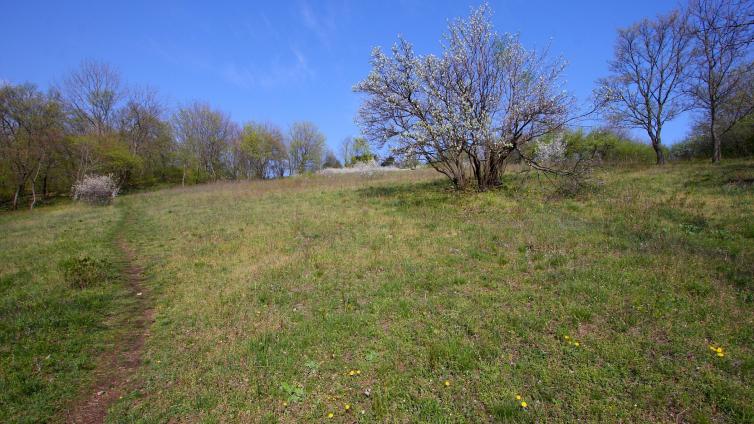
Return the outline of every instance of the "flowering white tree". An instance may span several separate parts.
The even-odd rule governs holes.
[[[448,176],[457,188],[464,188],[473,178],[479,191],[499,185],[504,161],[524,145],[537,138],[563,129],[569,119],[568,115],[574,100],[563,88],[562,73],[566,64],[561,60],[549,61],[546,53],[528,50],[522,46],[517,35],[498,35],[491,24],[489,7],[483,4],[466,19],[458,19],[450,24],[444,38],[442,55],[416,56],[410,43],[401,38],[392,49],[392,58],[376,47],[372,54],[372,73],[354,87],[355,91],[367,95],[358,115],[359,123],[370,140],[382,146],[388,144],[398,156],[419,156],[438,171]]]
[[[73,199],[86,202],[91,204],[104,205],[111,203],[120,190],[118,185],[112,175],[87,175],[75,183],[72,188]]]

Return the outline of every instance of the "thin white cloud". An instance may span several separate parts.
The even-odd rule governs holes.
[[[304,54],[295,47],[290,47],[290,53],[293,60],[281,62],[277,60],[264,69],[240,65],[234,62],[226,63],[219,71],[220,75],[228,82],[241,88],[249,89],[252,88],[272,88],[286,84],[297,83],[308,79],[314,77],[314,72],[310,67]]]
[[[176,46],[164,46],[153,40],[148,40],[151,50],[165,61],[172,64],[197,70],[201,72],[212,74],[228,83],[243,89],[262,88],[271,88],[287,84],[293,84],[313,78],[315,74],[306,57],[299,49],[291,44],[286,55],[273,58],[265,64],[259,65],[248,65],[235,59],[225,60],[206,55],[190,49],[183,49]]]
[[[335,20],[331,10],[326,14],[318,14],[311,6],[307,0],[300,0],[298,11],[306,28],[313,32],[318,39],[326,48],[330,49],[331,45],[331,35],[335,29]]]

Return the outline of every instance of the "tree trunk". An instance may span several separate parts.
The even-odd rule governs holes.
[[[663,150],[662,151],[660,140],[661,139],[657,138],[652,140],[652,146],[656,154],[656,164],[659,165],[664,165],[666,162]]]
[[[35,185],[35,181],[32,181],[31,187],[32,193],[32,199],[30,203],[29,210],[31,211],[35,205],[36,201],[36,194]]]
[[[721,142],[720,138],[717,133],[715,126],[716,122],[715,121],[714,111],[715,110],[711,111],[710,130],[710,135],[712,139],[713,146],[712,163],[719,163],[721,160]]]
[[[711,134],[712,138],[713,145],[713,149],[712,162],[715,163],[719,163],[721,160],[721,145],[720,138],[717,136],[716,131],[713,130]]]
[[[15,193],[14,196],[12,207],[13,210],[16,210],[18,206],[19,197],[22,195],[24,186],[23,184],[19,184]]]

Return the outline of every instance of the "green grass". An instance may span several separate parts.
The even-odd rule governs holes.
[[[121,329],[119,325],[121,316],[128,308],[127,291],[120,276],[120,263],[111,241],[120,219],[118,211],[114,207],[94,208],[68,204],[35,211],[0,215],[0,422],[44,422],[61,418],[61,412],[92,383],[93,373],[99,354],[111,350]],[[78,269],[70,266],[72,260],[92,258],[98,269],[86,288],[78,288],[72,279]]]
[[[85,251],[108,239],[126,209],[135,220],[122,229],[144,266],[155,315],[140,374],[141,388],[118,401],[110,411],[110,422],[545,422],[582,420],[592,422],[754,422],[754,217],[754,162],[731,162],[724,165],[688,164],[598,172],[595,190],[572,199],[551,197],[552,190],[525,176],[510,176],[503,191],[457,194],[432,174],[416,172],[373,178],[347,176],[250,183],[218,184],[124,196],[111,208],[95,209],[72,205],[37,212],[0,217],[1,242],[23,250],[11,255],[12,270],[2,272],[4,313],[15,299],[28,295],[40,301],[63,289],[53,266],[33,278],[19,273],[41,264],[49,239],[60,239],[65,228],[88,228],[70,217],[86,214],[88,220],[102,224],[86,245],[67,249]],[[19,335],[3,327],[1,349],[15,351],[32,342],[44,347],[51,341],[31,330]],[[56,409],[65,401],[65,393],[50,390],[28,414]],[[110,329],[80,340],[74,357],[107,339]],[[25,402],[21,391],[1,413],[11,421],[26,418],[12,406]],[[107,311],[117,310],[116,283],[100,304]],[[19,380],[35,370],[18,367],[2,378]],[[708,348],[710,344],[724,346],[726,356],[719,358]],[[514,399],[518,393],[529,406],[524,410]],[[73,376],[85,380],[85,370]]]

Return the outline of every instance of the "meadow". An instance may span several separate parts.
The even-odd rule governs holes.
[[[218,183],[124,195],[105,208],[68,203],[0,216],[0,422],[64,421],[69,408],[90,392],[101,356],[116,347],[131,325],[136,299],[126,283],[117,240],[127,241],[144,276],[144,298],[154,313],[132,388],[110,406],[107,422],[291,422],[754,422],[754,161],[730,161],[720,165],[690,163],[597,170],[590,188],[573,196],[559,196],[546,181],[531,174],[509,173],[500,189],[481,193],[458,193],[432,171],[420,170],[378,175],[305,176],[271,181]],[[87,256],[100,265],[97,281],[82,288],[71,282],[70,260]]]

